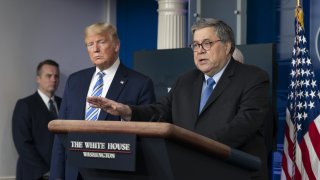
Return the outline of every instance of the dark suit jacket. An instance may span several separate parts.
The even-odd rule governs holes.
[[[112,82],[106,97],[113,100],[123,103],[133,105],[149,104],[155,101],[154,87],[151,79],[139,73],[125,67],[124,65],[120,64]],[[64,97],[59,114],[61,119],[74,119],[80,120],[85,118],[85,110],[87,94],[92,77],[96,69],[94,67],[74,73],[70,76],[67,81],[63,98]],[[78,174],[78,170],[74,167],[65,163],[65,151],[58,138],[56,137],[54,142],[50,179],[57,179],[57,178],[74,180]],[[101,110],[99,117],[100,120],[120,120],[120,116],[113,116]]]
[[[199,108],[202,85],[204,80],[204,74],[196,69],[179,77],[169,95],[160,102],[152,105],[144,106],[132,106],[133,113],[132,120],[141,120],[166,121],[200,134],[261,158],[263,165],[261,172],[259,172],[260,177],[267,178],[266,155],[267,157],[264,135],[264,130],[263,126],[270,108],[269,105],[268,90],[269,82],[267,73],[255,67],[247,65],[241,64],[232,59],[226,68],[209,99],[207,103],[199,115]]]
[[[27,179],[31,179],[33,180],[41,178],[43,174],[49,171],[50,167],[51,154],[54,136],[48,129],[48,123],[55,118],[50,112],[38,93],[38,91],[32,95],[25,98],[17,101],[13,114],[12,123],[12,130],[14,143],[16,148],[19,155],[17,166],[16,180]],[[61,98],[55,96],[55,101],[60,108]]]

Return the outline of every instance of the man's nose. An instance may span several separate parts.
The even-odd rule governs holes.
[[[60,78],[56,76],[52,76],[50,79],[52,80],[50,81],[58,81],[59,79]]]
[[[202,47],[204,46],[200,45],[197,51],[199,53],[203,53],[207,51]]]
[[[99,52],[100,50],[99,46],[96,42],[96,45],[95,43],[93,49],[94,51],[95,52]]]

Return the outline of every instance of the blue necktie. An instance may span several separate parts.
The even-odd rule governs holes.
[[[205,91],[204,89],[202,96],[201,94],[201,100],[199,109],[199,113],[200,113],[205,105],[213,90],[213,86],[215,83],[214,79],[212,78],[208,78],[206,82],[207,86],[205,87]]]
[[[91,96],[101,96],[103,88],[103,82],[104,72],[99,72],[97,75],[99,76],[97,81],[94,86]],[[85,119],[88,120],[97,120],[100,110],[99,108],[95,108],[90,106],[87,110],[86,112]]]

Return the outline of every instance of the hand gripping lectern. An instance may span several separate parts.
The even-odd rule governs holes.
[[[261,162],[259,158],[231,148],[216,141],[169,123],[155,122],[133,122],[111,121],[58,120],[52,120],[48,126],[50,131],[57,134],[65,148],[68,156],[67,161],[78,168],[84,179],[95,180],[109,179],[116,180],[123,179],[138,180],[166,180],[229,179],[250,179],[250,174],[255,171],[259,170]]]

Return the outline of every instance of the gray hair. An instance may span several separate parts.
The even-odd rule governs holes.
[[[232,30],[231,27],[224,22],[220,20],[211,18],[202,18],[194,23],[191,28],[192,33],[194,36],[195,31],[201,29],[208,27],[212,27],[213,29],[216,33],[219,39],[223,42],[230,42],[231,44],[230,52],[228,53],[232,54],[235,48],[235,44],[234,35]]]

